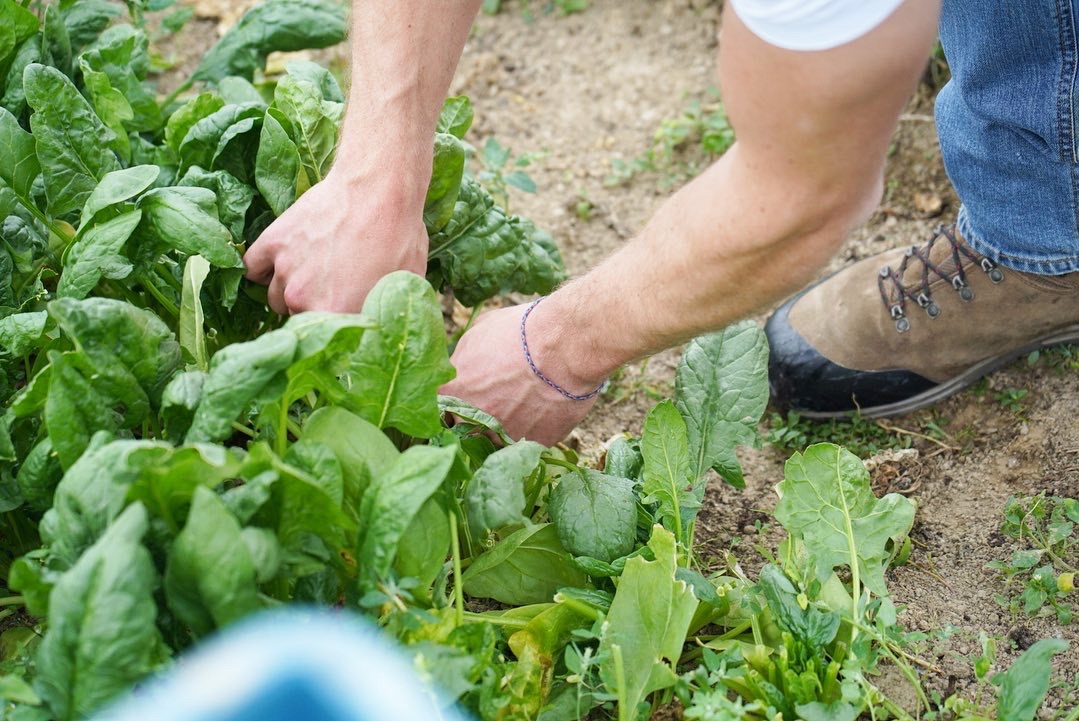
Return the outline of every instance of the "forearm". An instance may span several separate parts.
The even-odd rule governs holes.
[[[584,276],[563,287],[541,309],[552,324],[559,346],[578,346],[572,371],[585,386],[605,377],[622,364],[724,326],[766,306],[803,286],[833,253],[851,228],[864,218],[863,208],[871,207],[872,184],[861,198],[837,199],[833,205],[824,194],[817,194],[811,204],[792,200],[811,191],[797,178],[784,179],[761,174],[742,158],[736,144],[723,159],[665,203],[638,237]]]
[[[765,45],[745,28],[729,10],[725,16],[721,76],[724,98],[739,140],[718,163],[669,199],[638,237],[591,272],[556,292],[529,320],[530,342],[535,336],[545,365],[577,389],[594,384],[624,363],[719,328],[771,304],[808,282],[854,226],[863,221],[879,200],[884,158],[896,120],[923,68],[934,27],[936,0],[908,0],[885,25],[858,41],[824,53],[793,53]]]
[[[335,168],[349,182],[369,188],[371,183],[389,179],[401,201],[411,212],[421,208],[431,174],[432,142],[438,115],[481,0],[354,0],[352,9],[351,52],[352,83]]]

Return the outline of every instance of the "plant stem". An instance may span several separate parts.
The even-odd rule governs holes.
[[[541,459],[546,463],[560,467],[575,472],[580,472],[580,467],[567,461],[552,456],[544,455]]]
[[[25,597],[21,595],[13,596],[0,598],[0,607],[9,606],[21,606],[25,605]]]
[[[166,297],[156,285],[152,282],[151,278],[145,276],[140,279],[144,288],[162,307],[173,319],[179,319],[179,310],[172,300]]]
[[[238,422],[234,422],[230,425],[234,430],[243,434],[253,439],[256,438],[256,433],[251,429],[243,425]]]
[[[463,614],[463,620],[490,624],[510,628],[523,629],[529,624],[525,619],[508,618],[464,611]]]
[[[188,90],[193,86],[194,82],[193,78],[190,78],[179,86],[162,101],[161,106],[163,110],[167,109],[180,95]]]
[[[283,457],[287,450],[288,426],[288,418],[289,404],[282,400],[277,423],[275,442],[275,451],[279,457]]]
[[[458,626],[463,625],[465,617],[461,563],[461,548],[458,527],[457,514],[451,510],[449,515],[453,561],[454,583],[454,594],[456,622]]]

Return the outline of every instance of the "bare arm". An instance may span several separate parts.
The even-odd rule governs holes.
[[[751,33],[728,7],[724,19],[720,64],[722,95],[739,140],[720,161],[669,199],[638,237],[586,275],[563,287],[535,310],[528,322],[529,340],[538,364],[546,373],[576,392],[588,391],[624,363],[720,327],[764,307],[805,284],[879,201],[885,153],[897,118],[914,87],[934,37],[939,0],[909,0],[882,25],[856,41],[831,50],[811,53],[786,51],[767,44]],[[515,352],[518,369],[491,370],[491,344],[513,343],[513,329],[521,314],[514,308],[501,319],[493,313],[486,327],[478,325],[457,349],[458,379],[448,388],[501,417],[512,432],[543,441],[559,440],[587,411],[587,404],[562,399],[533,378]],[[534,412],[537,404],[549,409],[545,415]]]
[[[313,188],[271,226],[245,255],[249,279],[268,284],[270,306],[280,313],[313,310],[357,311],[370,288],[385,274],[402,268],[422,274],[426,265],[427,237],[422,221],[423,204],[432,169],[432,140],[439,112],[481,0],[354,0],[352,10],[351,54],[352,80],[347,113],[334,166],[325,181]]]

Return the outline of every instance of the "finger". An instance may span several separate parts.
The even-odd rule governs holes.
[[[269,305],[273,311],[281,315],[288,315],[289,310],[284,300],[285,279],[283,273],[277,273],[272,276],[269,285],[267,295],[267,300]]]
[[[247,269],[246,276],[249,280],[264,285],[268,284],[274,273],[274,255],[271,244],[265,236],[254,243],[244,254],[243,259]]]

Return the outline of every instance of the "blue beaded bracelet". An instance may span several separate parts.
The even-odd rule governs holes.
[[[598,388],[584,395],[573,394],[547,377],[536,365],[529,349],[526,333],[526,321],[533,310],[545,297],[541,297],[528,305],[523,314],[520,325],[520,332],[522,347],[526,361],[534,374],[547,385],[567,399],[575,401],[586,401],[594,399],[605,388],[606,383],[601,384]]]

